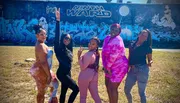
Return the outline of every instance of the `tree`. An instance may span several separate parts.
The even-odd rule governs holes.
[[[147,3],[151,3],[151,0],[147,0]]]
[[[127,1],[128,4],[129,2],[129,4],[133,2],[131,1]]]
[[[117,0],[117,3],[123,3],[123,0]]]
[[[150,1],[150,3],[151,3],[160,4],[158,3],[163,4],[180,4],[180,0],[151,0],[147,0],[147,3]]]
[[[107,2],[108,3],[109,3],[113,0],[106,0]]]

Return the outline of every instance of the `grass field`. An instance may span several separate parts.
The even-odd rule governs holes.
[[[32,77],[30,76],[29,71],[30,67],[32,63],[25,62],[25,59],[30,58],[35,58],[34,51],[34,47],[6,46],[0,46],[0,103],[35,103],[36,101],[36,93],[37,93],[35,88],[36,86],[34,81]],[[147,97],[147,102],[150,103],[180,103],[180,52],[172,52],[158,51],[154,51],[153,54],[153,58],[154,62],[151,68],[150,69],[150,75],[149,80],[146,91]],[[99,71],[99,85],[98,83],[99,90],[99,94],[101,98],[103,103],[108,103],[108,98],[104,82],[104,74],[101,68]],[[80,70],[77,62],[77,58],[76,54],[78,49],[74,49],[74,58],[72,72],[72,78],[77,82],[78,75]],[[124,79],[123,81],[118,89],[119,91],[119,102],[117,103],[127,103],[123,89],[124,87]],[[133,99],[134,103],[139,103],[139,97],[137,89],[137,85],[132,89]],[[55,54],[53,57],[53,71],[55,72],[58,67],[58,63],[56,59]],[[88,94],[87,103],[94,103],[89,93]],[[74,103],[79,103],[79,93],[76,99]],[[67,96],[67,100],[71,92],[71,90],[68,90]],[[59,86],[58,93],[58,99],[59,97],[60,91],[60,87]],[[48,99],[48,94],[46,97],[46,103]],[[126,55],[128,55],[127,53],[126,51]],[[46,93],[49,94],[49,92]]]

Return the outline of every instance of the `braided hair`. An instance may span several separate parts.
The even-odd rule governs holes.
[[[97,48],[95,52],[96,52],[96,56],[95,65],[97,66],[96,71],[98,71],[99,65],[99,60],[100,56],[99,49],[100,40],[96,37],[94,37],[90,40],[95,40],[96,42],[98,47]]]

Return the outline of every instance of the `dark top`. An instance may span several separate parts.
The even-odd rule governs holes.
[[[57,60],[58,58],[59,64],[59,68],[61,68],[61,69],[57,71],[59,71],[66,74],[69,73],[70,73],[71,68],[72,64],[70,63],[72,63],[72,59],[73,55],[72,56],[72,51],[70,50],[64,45],[63,40],[65,36],[61,36],[60,33],[60,26],[59,21],[56,21],[56,29],[55,34],[54,49],[56,56]]]
[[[146,43],[141,44],[143,45],[137,46],[136,47],[136,42],[138,41],[134,41],[130,43],[129,48],[129,65],[143,64],[147,64],[146,59],[146,55],[148,54],[152,54],[152,48],[146,45]]]

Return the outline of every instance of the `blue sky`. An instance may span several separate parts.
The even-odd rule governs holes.
[[[89,2],[102,3],[106,3],[106,0],[47,0],[50,1],[66,1],[79,2]],[[133,3],[146,3],[148,1],[146,0],[123,0],[123,3],[127,3],[125,2],[130,1]],[[118,1],[116,0],[112,0],[112,3],[116,3]]]

